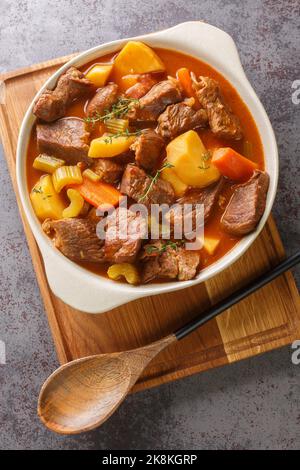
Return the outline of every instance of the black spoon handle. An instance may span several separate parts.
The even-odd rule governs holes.
[[[207,310],[175,332],[174,334],[178,340],[183,338],[210,320],[229,308],[265,285],[300,262],[300,250],[298,252],[281,262],[275,267],[240,289],[233,293],[225,299],[222,300]]]

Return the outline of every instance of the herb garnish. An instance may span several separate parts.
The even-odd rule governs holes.
[[[211,159],[211,152],[209,151],[207,151],[203,154],[202,159],[202,164],[199,166],[197,167],[203,170],[209,169],[210,167],[210,165],[205,163]]]
[[[174,167],[174,165],[168,162],[167,162],[160,168],[162,169],[157,170],[156,174],[154,176],[148,175],[151,180],[151,182],[148,187],[146,191],[138,200],[138,202],[140,202],[144,200],[146,198],[153,187],[154,185],[157,181],[161,172],[165,169]]]
[[[33,188],[32,191],[34,193],[40,194],[44,194],[43,190],[41,186],[40,186],[36,188]],[[48,198],[52,197],[52,195],[44,195],[44,198],[43,196],[42,200],[46,200]]]
[[[43,191],[41,186],[37,187],[39,188],[33,188],[32,191],[34,193],[43,194]]]
[[[140,100],[136,99],[120,97],[115,104],[112,105],[111,109],[105,109],[104,114],[96,113],[93,116],[84,118],[84,122],[94,124],[99,121],[105,121],[109,119],[116,118],[121,118],[127,114],[130,110],[133,105],[138,105]]]
[[[164,253],[167,249],[169,247],[174,250],[177,250],[179,246],[180,246],[185,242],[182,240],[176,241],[176,242],[169,240],[165,242],[164,242],[161,246],[151,245],[146,246],[145,249],[146,253],[150,255],[154,253],[156,254],[160,254]]]
[[[127,128],[125,131],[119,132],[115,134],[111,134],[107,136],[104,140],[105,143],[108,144],[112,144],[112,139],[124,136],[124,137],[137,136],[141,135],[142,130],[138,130],[134,132],[130,132]]]

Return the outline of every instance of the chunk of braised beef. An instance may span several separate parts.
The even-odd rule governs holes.
[[[111,108],[113,104],[117,101],[118,96],[118,85],[114,83],[109,83],[109,84],[99,89],[96,93],[91,99],[88,103],[86,107],[86,113],[87,117],[91,118],[97,115],[102,115]]]
[[[197,273],[197,271],[200,261],[200,257],[199,252],[192,250],[187,250],[183,247],[177,246],[175,242],[171,244],[164,240],[150,242],[143,247],[143,252],[141,256],[141,260],[143,264],[142,273],[142,279],[145,284],[155,279],[176,279],[183,281],[193,279]]]
[[[130,263],[135,261],[142,244],[142,240],[145,236],[147,231],[147,223],[145,218],[140,214],[138,214],[124,207],[118,207],[112,214],[107,217],[106,230],[105,245],[104,249],[105,253],[105,260],[111,263]]]
[[[203,109],[195,110],[183,102],[168,106],[164,112],[159,116],[158,121],[157,132],[166,140],[171,140],[180,134],[193,129],[206,127],[208,122],[207,112]]]
[[[73,261],[104,262],[104,240],[99,239],[96,233],[96,224],[93,219],[85,218],[67,218],[65,219],[54,220],[46,219],[43,224],[43,229],[49,236],[53,235],[54,245],[67,257]]]
[[[121,180],[122,176],[125,166],[125,164],[115,159],[111,158],[95,158],[91,168],[95,173],[99,175],[102,181],[111,184],[116,184]]]
[[[145,171],[135,165],[128,164],[125,169],[122,179],[120,189],[121,192],[131,198],[135,201],[148,206],[152,204],[172,204],[175,200],[175,194],[172,186],[170,183],[159,178],[153,184],[153,179],[145,173]]]
[[[242,236],[254,231],[264,212],[266,204],[266,200],[269,184],[269,175],[265,172],[256,170],[251,178],[246,182],[236,187],[221,219],[221,226],[224,231],[234,236]]]
[[[223,177],[218,182],[202,189],[190,189],[183,198],[178,199],[177,203],[165,216],[165,218],[170,224],[172,231],[177,227],[177,231],[195,232],[199,225],[203,223],[198,218],[203,214],[203,222],[206,223],[212,215],[215,209],[221,192],[224,186],[225,181]],[[203,205],[203,212],[201,208],[197,208],[197,205]]]
[[[218,82],[212,78],[200,76],[198,80],[193,76],[193,85],[200,103],[207,112],[210,127],[213,133],[220,137],[233,139],[234,140],[240,140],[243,135],[240,122],[237,116],[233,114],[230,108],[224,100]]]
[[[152,129],[148,129],[143,131],[139,137],[135,141],[131,146],[131,148],[135,153],[135,160],[137,164],[146,170],[152,172],[156,167],[165,145],[163,138]]]
[[[48,124],[37,124],[36,128],[37,134],[37,143],[40,152],[60,158],[64,159],[67,163],[71,163],[73,164],[82,161],[89,162],[88,153],[89,147],[88,143],[90,134],[86,129],[85,123],[82,119],[75,118],[63,118]]]
[[[133,120],[148,121],[156,121],[159,116],[165,109],[169,105],[181,101],[182,99],[181,93],[179,88],[173,80],[163,80],[154,85],[147,94],[142,97],[137,104],[132,107],[128,114],[129,119]]]
[[[126,96],[127,97],[135,99],[139,99],[145,95],[154,85],[157,81],[152,74],[148,73],[150,74],[142,74],[139,78],[138,82],[126,90],[125,94]]]
[[[65,116],[67,107],[75,99],[86,96],[94,90],[94,85],[89,80],[85,78],[84,74],[74,67],[71,67],[59,78],[56,87],[52,90],[46,89],[39,97],[34,104],[33,113],[39,118],[47,122],[51,122]]]

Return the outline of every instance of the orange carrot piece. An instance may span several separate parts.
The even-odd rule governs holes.
[[[72,185],[73,188],[78,190],[84,199],[92,205],[96,207],[101,207],[103,210],[107,206],[111,205],[116,206],[119,204],[121,198],[123,197],[119,191],[113,186],[109,184],[100,181],[96,182],[91,181],[89,178],[83,177],[83,183],[76,185]]]
[[[188,97],[192,97],[196,98],[196,95],[192,85],[192,79],[191,81],[190,71],[186,68],[184,67],[177,70],[176,75],[184,91]]]
[[[231,148],[227,147],[228,148],[219,148],[214,150],[211,162],[217,167],[221,174],[228,178],[232,180],[237,181],[243,182],[249,179],[253,175],[254,170],[258,168],[258,165],[252,161],[244,157],[240,154]]]

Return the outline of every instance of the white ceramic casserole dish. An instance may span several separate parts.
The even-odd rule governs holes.
[[[17,149],[17,180],[20,196],[25,213],[42,254],[49,284],[55,295],[76,309],[90,313],[100,313],[141,297],[160,294],[189,287],[205,281],[225,269],[237,260],[251,245],[262,229],[270,213],[276,193],[278,174],[278,153],[274,133],[266,112],[250,84],[243,70],[234,41],[227,33],[206,23],[196,21],[183,23],[166,30],[130,39],[137,39],[151,46],[172,49],[197,57],[219,71],[235,88],[248,107],[255,121],[262,140],[265,159],[265,167],[270,176],[270,183],[265,212],[255,232],[246,236],[229,252],[219,260],[199,273],[194,280],[182,282],[177,281],[135,286],[118,283],[92,273],[66,258],[53,246],[52,242],[43,232],[40,224],[32,208],[27,187],[26,172],[26,152],[32,128],[35,122],[35,117],[32,112],[33,102],[29,106],[20,130]],[[130,38],[104,44],[82,53],[67,63],[48,79],[37,96],[46,88],[53,88],[59,76],[72,65],[79,67],[106,54],[116,51],[122,47]]]

